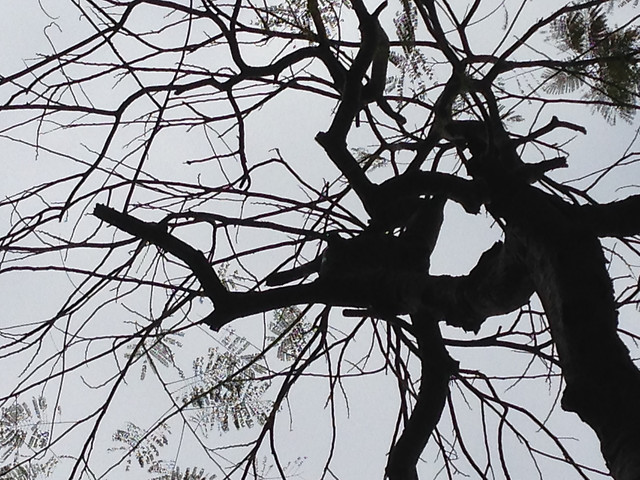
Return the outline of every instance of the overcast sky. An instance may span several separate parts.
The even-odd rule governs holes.
[[[345,383],[349,404],[343,403],[337,417],[340,423],[336,449],[335,473],[340,479],[381,478],[394,425],[397,402],[396,382],[392,375],[350,379]],[[23,0],[19,2],[4,2],[0,25],[0,73],[4,76],[24,66],[23,59],[33,58],[35,53],[50,53],[49,35],[58,49],[86,31],[74,6],[59,0]],[[282,412],[278,431],[284,459],[293,460],[300,456],[309,456],[299,470],[301,479],[316,479],[325,459],[330,440],[330,412],[326,408],[326,379],[306,379],[294,388],[290,405],[293,421],[289,424],[288,412]],[[299,152],[299,161],[309,161],[309,177],[318,179],[331,176],[334,171],[313,141],[316,132],[329,126],[328,104],[308,105],[297,100],[285,100],[279,106],[283,111],[276,121],[267,124],[252,148],[266,152],[276,143],[288,152]],[[629,143],[637,126],[621,123],[613,130],[600,117],[590,115],[585,107],[563,107],[557,110],[544,110],[539,123],[543,125],[560,110],[564,119],[585,125],[589,134],[570,144],[570,169],[551,175],[559,180],[578,177],[638,147]],[[455,204],[447,208],[447,219],[432,262],[433,273],[463,274],[471,268],[480,254],[501,234],[484,215],[468,218]],[[52,284],[49,276],[39,280],[25,274],[20,280],[0,278],[0,293],[6,306],[3,315],[27,321],[28,317],[42,318],[48,309],[59,305],[59,296],[69,288],[68,279],[60,279],[61,284]],[[6,175],[0,177],[0,195],[7,195],[67,168],[53,158],[35,159],[30,149],[1,138]],[[148,426],[169,407],[160,386],[151,379],[139,383],[133,374],[126,390],[116,401],[117,413],[107,425],[115,429],[124,418]],[[549,420],[563,436],[580,438],[572,442],[579,457],[593,465],[602,467],[593,434],[578,421],[576,415],[557,413]],[[504,374],[510,367],[516,375],[527,358],[515,358],[507,353],[482,349],[462,352],[453,348],[452,355],[461,361],[462,368],[477,368]],[[86,383],[97,384],[112,372],[113,367],[100,362],[103,371],[86,371],[64,384],[66,391],[78,387],[82,396],[66,393],[61,422],[70,422],[87,406]],[[594,194],[598,200],[607,201],[637,193],[638,185],[619,191],[616,187],[633,184],[640,176],[636,165],[614,171]],[[181,363],[188,366],[192,358],[219,344],[215,335],[202,331],[189,333],[184,341],[186,347],[176,352],[185,356]],[[170,460],[175,459],[185,467],[192,465],[207,466],[192,440],[179,448],[180,431],[173,431]],[[543,407],[552,403],[538,385],[514,389],[513,395],[545,418]],[[113,457],[103,451],[110,446],[110,432],[106,427],[95,455],[97,471],[107,467]],[[520,25],[526,25],[540,14],[540,5],[557,5],[554,1],[528,2]],[[420,468],[421,478],[434,478],[437,472],[432,463],[436,459],[433,448],[427,450]],[[256,319],[246,319],[234,324],[240,334],[251,336]],[[528,465],[525,451],[509,465],[524,478],[529,478],[519,465]],[[482,328],[481,335],[493,332],[507,320],[493,318]],[[244,437],[234,433],[214,439],[214,443],[221,446]],[[356,321],[335,315],[331,322],[346,330]],[[196,147],[185,142],[172,151],[158,152],[169,157]],[[370,345],[364,333],[357,344],[364,353]],[[265,118],[278,114],[266,107],[256,118]],[[17,118],[0,115],[0,131],[5,130],[7,118]],[[275,187],[282,178],[275,176],[264,181]],[[463,405],[463,398],[454,391],[458,405]],[[448,335],[460,336],[459,332],[446,328]],[[136,466],[129,477],[140,478]],[[183,169],[182,162],[172,168]],[[479,428],[477,441],[482,442]],[[55,350],[55,339],[49,347]],[[16,371],[23,365],[12,365]],[[119,478],[116,472],[109,478]]]

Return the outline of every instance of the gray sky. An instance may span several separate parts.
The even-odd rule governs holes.
[[[337,417],[340,429],[336,445],[335,475],[343,479],[381,478],[394,425],[397,406],[397,394],[393,375],[381,375],[344,381],[349,407],[340,397]],[[320,186],[324,178],[331,179],[335,171],[313,140],[315,133],[327,127],[330,120],[328,103],[309,104],[293,95],[259,112],[251,122],[261,134],[253,138],[250,147],[257,157],[268,158],[271,147],[278,146],[293,163],[304,162],[306,176]],[[45,32],[58,48],[88,32],[75,9],[66,2],[42,0],[44,8],[56,19],[56,25],[44,14],[36,1],[24,0],[18,4],[6,2],[0,20],[1,74],[5,75],[21,67],[23,58],[52,51]],[[330,411],[325,409],[327,380],[308,378],[295,387],[290,402],[292,422],[287,411],[283,411],[277,428],[283,459],[293,461],[300,456],[308,457],[300,469],[300,478],[315,479],[323,465],[330,439]],[[590,134],[568,146],[570,169],[552,174],[555,179],[575,178],[606,165],[638,145],[629,143],[637,126],[620,123],[614,129],[583,107],[547,108],[540,117],[539,126],[545,124],[553,114],[586,126]],[[485,216],[467,217],[455,204],[447,207],[447,220],[432,263],[434,273],[464,274],[501,233]],[[127,419],[145,427],[156,421],[170,406],[158,382],[151,378],[141,382],[136,381],[139,368],[134,368],[127,385],[114,404],[113,415],[103,429],[93,458],[97,473],[108,467],[114,456],[104,451],[111,446],[111,433]],[[45,316],[48,310],[60,305],[60,298],[74,282],[61,277],[24,275],[20,277],[0,277],[0,290],[5,301],[4,317],[22,322]],[[12,172],[0,178],[0,194],[6,195],[76,167],[44,151],[36,161],[30,148],[1,137],[6,172]],[[65,381],[61,416],[62,426],[87,412],[93,393],[86,385],[97,385],[116,371],[110,356]],[[594,436],[572,415],[557,411],[549,420],[561,436],[581,439],[569,442],[578,458],[602,468]],[[480,349],[462,352],[453,348],[452,355],[462,361],[460,366],[504,374],[508,368],[516,375],[529,359],[504,352]],[[152,168],[166,171],[167,176],[191,175],[180,158],[200,155],[201,146],[189,139],[173,145],[169,142],[152,153]],[[543,380],[529,385],[520,385],[506,393],[507,397],[529,406],[543,419],[553,402]],[[593,195],[600,200],[606,201],[636,193],[638,186],[616,191],[617,186],[633,184],[640,176],[637,165],[615,170]],[[186,431],[182,445],[179,440],[182,432],[176,427],[165,455],[183,466],[207,466],[199,447]],[[205,354],[209,347],[218,345],[219,335],[191,329],[183,340],[184,347],[177,350],[179,364],[188,371],[192,357]],[[85,331],[93,335],[116,333],[122,329],[121,320],[133,321],[121,304],[101,313]],[[232,326],[257,343],[262,334],[260,318],[240,320]],[[439,469],[435,451],[432,444],[425,452],[420,468],[421,478],[434,478]],[[255,431],[218,435],[214,433],[207,441],[211,447],[249,439]],[[68,149],[89,160],[92,152],[79,144],[97,148],[99,136],[78,138]],[[264,189],[279,192],[296,187],[283,174],[264,179]],[[541,14],[543,1],[527,2],[519,26],[524,27]],[[513,456],[512,471],[528,478],[527,454],[523,450]],[[370,340],[367,328],[357,341],[352,359],[367,352]],[[481,336],[509,324],[508,319],[490,319],[482,329]],[[337,314],[331,319],[335,328],[348,330],[355,320],[341,318]],[[18,116],[4,116],[0,117],[0,132],[8,127]],[[250,237],[237,240],[242,245],[261,244],[260,237]],[[53,352],[60,346],[53,334],[46,345]],[[86,350],[95,354],[106,346],[97,341]],[[478,38],[490,44],[485,27],[478,27]],[[85,351],[70,352],[69,360],[79,361]],[[454,389],[455,404],[463,408],[464,400]],[[63,141],[49,135],[52,145],[62,148]],[[369,369],[381,366],[381,358],[373,358]],[[477,422],[477,410],[468,415],[468,423]],[[72,226],[64,223],[55,228],[68,233]],[[208,307],[205,303],[194,314],[205,315]],[[462,333],[446,328],[446,334],[460,337]],[[57,454],[65,454],[64,443],[54,449]],[[130,478],[141,478],[135,464]],[[80,432],[69,437],[71,442],[83,438]],[[572,135],[561,133],[557,141],[565,141]],[[131,302],[137,307],[148,300],[142,298]],[[441,428],[451,428],[446,414]],[[278,111],[284,112],[274,121],[268,122]],[[527,106],[524,113],[534,113],[536,108]],[[107,478],[119,478],[120,473],[112,472]],[[23,365],[11,365],[15,373]],[[252,265],[258,270],[265,269],[265,265]],[[475,441],[481,443],[480,428]],[[544,7],[557,3],[546,0]],[[76,261],[92,261],[90,256]],[[165,374],[175,379],[175,372]],[[466,442],[474,444],[470,435]]]

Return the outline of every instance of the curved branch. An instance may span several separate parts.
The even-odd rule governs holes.
[[[372,78],[368,85],[372,87],[383,70],[380,63],[381,59],[376,57],[380,48],[379,39],[382,29],[378,20],[378,15],[386,5],[384,1],[372,15],[368,13],[364,4],[361,0],[355,0],[352,4],[359,21],[359,29],[361,33],[361,45],[345,76],[345,82],[339,106],[328,130],[317,134],[316,140],[323,148],[330,159],[346,177],[349,183],[361,200],[368,213],[375,219],[375,213],[371,207],[372,195],[372,185],[359,164],[347,148],[347,136],[363,105],[363,82],[370,64],[375,63],[374,72],[376,79]]]
[[[432,289],[436,297],[426,305],[439,302],[443,310],[441,314],[448,325],[460,327],[467,331],[478,332],[481,326],[488,317],[510,313],[527,304],[534,292],[534,285],[527,268],[521,260],[522,253],[508,236],[505,243],[498,242],[483,254],[476,265],[467,276],[455,277],[446,276],[438,277],[439,287]]]
[[[190,268],[199,281],[205,293],[215,304],[224,303],[229,294],[213,268],[209,263],[203,253],[167,232],[166,227],[163,223],[145,222],[128,214],[122,213],[105,205],[97,204],[93,212],[96,217],[117,228],[138,238],[153,244],[180,259]]]
[[[391,450],[387,464],[386,471],[389,480],[418,480],[416,466],[420,456],[439,421],[443,410],[449,389],[448,385],[451,377],[458,369],[458,363],[451,358],[447,351],[437,322],[427,314],[423,313],[411,317],[418,344],[421,364],[421,381],[416,403],[401,435]]]

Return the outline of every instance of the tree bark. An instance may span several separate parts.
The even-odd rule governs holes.
[[[417,466],[420,456],[437,425],[441,417],[449,390],[449,382],[452,375],[457,372],[458,363],[451,358],[446,349],[437,321],[424,311],[411,317],[420,353],[421,369],[421,377],[419,390],[415,405],[402,433],[390,452],[386,470],[387,480],[418,480]]]
[[[547,316],[566,383],[561,406],[566,410],[577,413],[595,432],[600,440],[602,453],[612,476],[617,480],[639,480],[640,473],[640,373],[629,356],[628,350],[617,334],[618,314],[614,299],[612,283],[606,268],[606,261],[596,233],[580,216],[572,215],[572,209],[560,199],[548,195],[532,187],[528,186],[520,189],[507,200],[499,202],[491,208],[507,221],[507,230],[519,239],[524,248],[523,262],[528,266],[534,284]]]

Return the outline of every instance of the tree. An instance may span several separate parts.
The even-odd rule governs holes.
[[[510,459],[526,457],[528,472],[566,467],[576,479],[606,474],[596,462],[589,466],[553,419],[563,411],[575,413],[596,435],[608,472],[617,480],[640,478],[640,373],[629,351],[637,341],[639,195],[610,200],[638,167],[635,136],[618,153],[620,125],[600,138],[610,145],[611,158],[567,158],[586,139],[585,111],[601,112],[605,120],[589,119],[599,129],[634,117],[638,96],[638,19],[631,1],[529,2],[497,7],[490,2],[337,2],[330,0],[267,2],[192,0],[86,0],[57,7],[45,32],[51,51],[2,76],[2,136],[7,157],[38,160],[13,172],[12,193],[0,202],[5,212],[0,267],[9,306],[2,327],[2,357],[7,372],[19,375],[3,392],[0,435],[4,478],[36,478],[64,468],[69,478],[102,478],[121,468],[145,467],[154,478],[285,478],[295,475],[300,459],[282,459],[278,439],[298,386],[317,376],[325,381],[331,432],[321,476],[335,479],[333,460],[349,379],[390,372],[400,397],[384,474],[391,480],[418,479],[421,455],[445,477],[504,478],[523,474]],[[436,256],[448,255],[442,230],[454,222],[463,236],[474,236],[469,219],[489,233],[471,244],[480,252],[466,274],[435,273]],[[163,450],[171,442],[199,447],[189,469]],[[127,421],[127,403],[136,398],[147,406],[140,421]],[[500,365],[489,365],[470,353],[480,347],[484,353],[501,348]],[[394,394],[386,390],[365,393],[379,403]],[[224,449],[210,440],[209,431],[223,430]],[[108,454],[102,446],[110,434],[115,445]],[[9,309],[29,298],[20,314]]]

